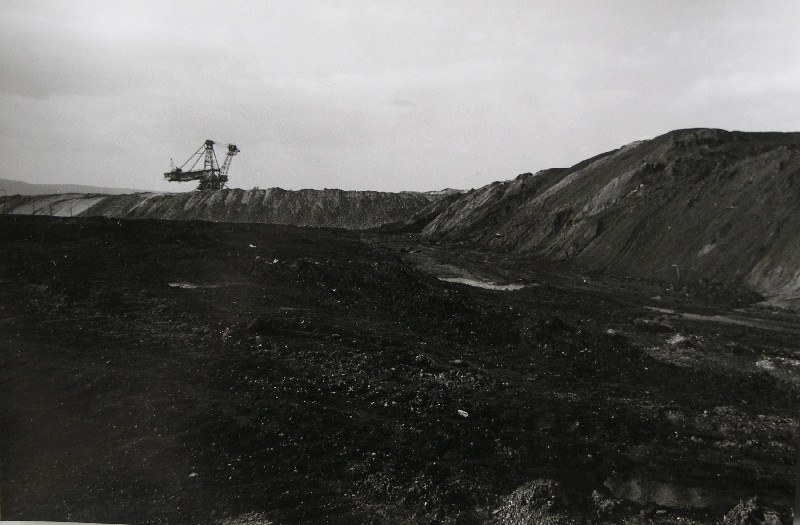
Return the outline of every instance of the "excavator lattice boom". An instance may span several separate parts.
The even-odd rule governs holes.
[[[227,152],[223,163],[220,168],[214,148],[215,142],[207,139],[202,146],[180,167],[173,166],[170,171],[164,173],[164,179],[173,182],[180,182],[199,181],[198,190],[219,190],[225,187],[228,180],[228,174],[233,156],[240,152],[236,144],[227,144]],[[184,171],[183,167],[194,161],[189,169]],[[202,170],[198,165],[202,159]]]

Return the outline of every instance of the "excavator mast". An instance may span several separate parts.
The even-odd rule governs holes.
[[[174,167],[168,172],[164,173],[165,180],[178,182],[199,181],[198,190],[219,190],[225,187],[228,180],[228,173],[233,156],[240,152],[236,144],[227,144],[227,153],[221,168],[218,162],[214,148],[215,142],[207,139],[202,146],[180,167]],[[186,172],[183,168],[194,160],[191,166]],[[202,169],[196,169],[201,160],[203,161]]]

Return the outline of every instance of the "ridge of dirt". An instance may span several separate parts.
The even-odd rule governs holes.
[[[216,192],[193,192],[176,194],[140,193],[122,195],[64,194],[37,196],[12,196],[0,198],[3,213],[67,217],[76,216],[100,216],[131,219],[206,220],[220,222],[245,222],[356,229],[374,228],[410,217],[433,203],[449,198],[449,193],[416,193],[412,192],[394,193],[370,191],[316,190],[307,189],[294,191],[277,188],[260,190],[227,189]]]
[[[590,271],[657,280],[681,286],[697,282],[744,285],[776,304],[790,304],[800,297],[800,133],[750,133],[708,129],[677,130],[609,152],[569,168],[523,174],[513,180],[493,183],[464,195],[424,227],[423,234],[446,242],[464,241],[481,248],[531,254],[561,261],[574,261]]]

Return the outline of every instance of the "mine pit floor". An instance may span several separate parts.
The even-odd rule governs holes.
[[[736,287],[722,293],[584,273],[580,269],[526,258],[431,243],[420,237],[268,225],[0,216],[0,476],[3,519],[137,523],[424,523],[557,522],[718,523],[728,512],[759,512],[790,521],[798,438],[798,318],[794,312],[742,304]],[[441,277],[523,286],[512,292],[442,281]],[[239,283],[186,290],[169,283]],[[714,315],[753,322],[749,324],[718,322]]]

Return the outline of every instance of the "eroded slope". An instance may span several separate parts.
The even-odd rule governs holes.
[[[467,240],[483,247],[536,254],[559,260],[573,260],[590,269],[678,283],[705,281],[740,282],[775,300],[800,297],[800,133],[747,133],[705,129],[675,131],[648,141],[637,142],[566,169],[546,170],[475,190],[450,206],[423,230],[428,235],[447,240]]]

